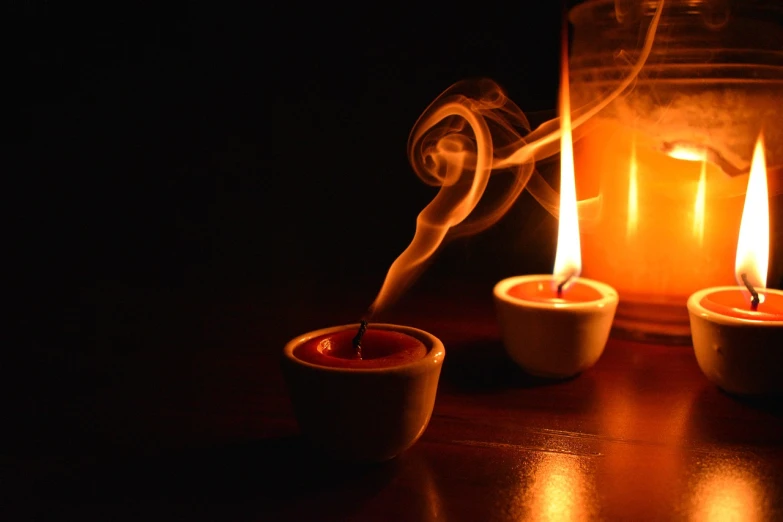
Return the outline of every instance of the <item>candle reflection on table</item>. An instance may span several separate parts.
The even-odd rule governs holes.
[[[694,489],[690,504],[691,511],[689,519],[695,522],[726,522],[730,521],[751,522],[763,520],[762,513],[770,511],[761,505],[762,499],[766,498],[753,465],[746,461],[730,460],[720,457],[712,457],[705,462]]]
[[[533,465],[532,483],[524,494],[528,508],[523,519],[555,521],[591,520],[597,515],[598,507],[595,502],[595,485],[592,468],[589,460],[581,456],[562,453],[539,453]]]

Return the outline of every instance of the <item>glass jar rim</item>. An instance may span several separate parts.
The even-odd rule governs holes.
[[[660,0],[593,0],[582,0],[568,10],[569,21],[576,26],[585,23],[593,23],[597,20],[607,19],[616,22],[623,22],[626,14],[635,19],[641,17],[653,17]],[[778,0],[667,0],[664,16],[668,17],[675,16],[702,15],[719,8],[725,8],[737,13],[742,16],[765,16],[774,15],[783,16],[783,3]],[[619,9],[625,3],[626,10]],[[631,14],[633,7],[637,9]]]

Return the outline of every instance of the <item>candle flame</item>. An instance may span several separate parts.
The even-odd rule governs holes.
[[[737,247],[735,265],[735,276],[739,284],[744,287],[741,275],[745,274],[749,283],[756,288],[766,288],[766,284],[769,259],[769,237],[770,233],[768,191],[766,176],[766,168],[763,136],[760,135],[755,146],[748,182]]]
[[[560,159],[560,207],[558,231],[557,249],[553,273],[556,279],[564,280],[576,277],[581,273],[581,251],[575,182],[574,161],[569,84],[569,79],[567,49],[567,31],[564,30],[561,67],[560,108],[561,134],[560,139],[561,154]]]
[[[703,245],[704,238],[705,218],[706,194],[706,169],[707,167],[706,160],[701,163],[701,171],[697,189],[696,197],[694,207],[694,214],[693,233],[698,239],[700,245]]]
[[[632,146],[629,169],[628,207],[628,212],[626,230],[626,237],[629,238],[636,233],[638,225],[638,165],[636,155],[636,141],[634,137]]]

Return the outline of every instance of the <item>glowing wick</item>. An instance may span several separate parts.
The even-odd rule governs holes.
[[[560,298],[562,297],[563,290],[566,285],[576,276],[576,273],[572,272],[568,277],[558,284],[557,289],[557,297]]]
[[[747,274],[741,274],[741,278],[745,286],[751,294],[752,297],[751,302],[751,311],[757,311],[760,300],[759,294],[753,286],[748,279]]]

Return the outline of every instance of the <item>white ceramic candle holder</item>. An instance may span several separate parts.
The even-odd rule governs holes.
[[[411,327],[387,324],[371,323],[371,328],[394,331],[414,337],[425,345],[427,352],[423,358],[402,365],[379,368],[345,368],[321,366],[304,361],[296,356],[295,349],[310,339],[345,330],[358,331],[359,324],[344,325],[313,331],[297,337],[287,343],[283,352],[283,369],[296,417],[302,433],[317,450],[334,459],[357,461],[384,461],[393,458],[413,445],[425,431],[432,415],[440,373],[445,355],[443,343],[430,333]]]
[[[497,283],[493,292],[502,340],[508,355],[529,374],[550,378],[565,378],[573,376],[594,365],[603,352],[609,336],[618,301],[618,293],[608,285],[588,279],[578,278],[579,283],[590,286],[602,296],[595,301],[552,303],[521,299],[509,295],[509,290],[516,285],[533,281],[543,281],[550,286],[553,276],[527,275],[507,278]]]
[[[783,395],[783,321],[762,321],[738,318],[714,312],[705,308],[701,303],[704,297],[711,292],[723,290],[736,290],[736,287],[720,287],[705,289],[694,293],[688,298],[687,306],[689,311],[692,339],[697,363],[702,371],[709,380],[727,392],[739,395]],[[767,293],[780,291],[765,289]]]

